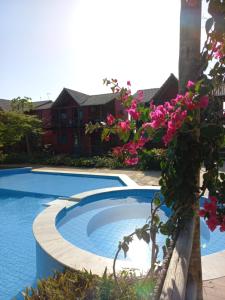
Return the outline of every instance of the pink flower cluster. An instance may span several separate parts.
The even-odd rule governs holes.
[[[119,146],[114,148],[113,150],[113,154],[116,156],[119,156],[126,155],[125,164],[130,165],[135,165],[137,164],[139,160],[138,156],[138,152],[137,150],[142,148],[149,140],[149,139],[143,137],[139,137],[141,138],[137,141],[131,141],[127,143],[120,147]]]
[[[110,115],[107,115],[107,125],[112,126],[115,122],[115,118],[112,114],[108,114]]]
[[[186,87],[190,90],[184,95],[177,95],[177,97],[169,102],[166,102],[162,105],[155,106],[151,103],[150,107],[151,111],[149,115],[151,122],[144,123],[142,127],[145,128],[149,126],[156,130],[161,128],[165,128],[166,132],[163,138],[164,144],[168,145],[173,138],[177,132],[182,126],[186,118],[189,111],[200,108],[205,108],[208,106],[209,100],[208,96],[206,95],[200,97],[199,101],[195,101],[193,96],[194,96],[193,90],[195,86],[194,82],[189,81]]]
[[[217,207],[218,199],[214,196],[210,196],[208,200],[204,203],[203,210],[202,208],[199,212],[199,216],[202,217],[204,217],[206,219],[206,223],[211,231],[214,231],[218,225],[219,227],[220,225],[220,231],[223,232],[225,231],[225,216],[221,216],[218,214]]]
[[[124,133],[128,132],[131,128],[130,125],[130,121],[128,120],[124,120],[126,121],[121,121],[117,123],[118,127],[117,129],[122,132]]]
[[[125,163],[131,165],[138,164],[138,154],[137,150],[143,147],[150,138],[147,139],[143,136],[151,136],[156,130],[163,129],[165,132],[162,140],[166,146],[171,142],[179,130],[183,125],[187,118],[188,113],[196,109],[205,108],[208,106],[209,99],[207,95],[201,96],[195,94],[195,83],[191,81],[188,81],[187,86],[188,91],[183,95],[179,95],[174,99],[168,101],[161,105],[156,106],[151,101],[150,105],[149,120],[147,120],[142,124],[141,131],[136,126],[135,121],[141,120],[142,112],[146,113],[145,107],[140,105],[143,102],[144,92],[139,90],[135,96],[131,96],[131,92],[130,88],[131,84],[129,80],[127,83],[127,88],[119,88],[117,81],[113,80],[113,91],[115,90],[120,92],[120,99],[127,113],[131,116],[131,120],[126,120],[116,119],[111,113],[107,117],[107,126],[114,126],[114,132],[126,138],[127,134],[135,129],[135,133],[139,131],[141,136],[139,140],[135,142],[130,142],[121,147],[116,147],[113,151],[114,155],[120,155],[124,154],[126,158]],[[108,135],[106,139],[109,139]]]
[[[138,120],[140,117],[140,112],[137,111],[137,100],[135,99],[133,99],[131,103],[131,106],[126,110],[131,117],[135,120]]]
[[[213,54],[214,58],[218,59],[222,59],[221,58],[225,57],[225,46],[224,44],[220,42],[218,43],[219,42],[214,42],[212,49]]]

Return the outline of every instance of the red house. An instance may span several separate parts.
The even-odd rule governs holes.
[[[85,124],[89,122],[98,122],[105,121],[106,117],[110,113],[117,117],[125,114],[120,104],[116,99],[116,95],[112,93],[108,94],[93,95],[89,95],[66,88],[65,87],[54,102],[50,101],[51,100],[43,101],[33,102],[33,108],[31,113],[36,115],[43,121],[43,129],[42,142],[43,146],[49,145],[54,153],[66,153],[80,156],[84,156],[103,153],[109,150],[114,145],[116,145],[116,141],[112,141],[109,143],[102,143],[100,137],[100,132],[89,135],[85,135]],[[178,82],[175,76],[172,73],[160,88],[147,89],[143,90],[144,94],[144,98],[143,101],[148,105],[151,100],[158,104],[166,100],[169,100],[176,96],[178,91]],[[11,109],[10,102],[9,100],[0,100],[0,109],[7,111]]]
[[[105,121],[107,114],[111,113],[117,117],[124,114],[123,110],[119,102],[115,98],[115,94],[111,93],[109,94],[89,95],[66,88],[64,88],[54,103],[47,103],[47,104],[35,109],[35,113],[42,119],[44,131],[43,140],[43,144],[51,144],[55,153],[64,153],[73,154],[79,156],[98,154],[104,153],[112,147],[113,142],[109,143],[102,143],[100,137],[100,133],[95,133],[91,135],[85,135],[85,124],[89,122],[98,122]],[[143,90],[144,94],[144,98],[143,101],[147,104],[152,100],[156,103],[160,103],[166,100],[169,100],[176,96],[178,91],[178,82],[175,76],[172,73],[160,88],[147,89]]]

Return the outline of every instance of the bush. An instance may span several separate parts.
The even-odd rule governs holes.
[[[151,300],[154,287],[154,282],[149,280],[145,282],[141,279],[135,276],[134,272],[123,271],[119,277],[119,283],[122,290],[122,295],[115,282],[113,276],[109,275],[105,272],[102,277],[93,274],[86,271],[73,271],[67,270],[63,273],[56,273],[54,276],[44,280],[39,281],[36,289],[27,289],[24,293],[24,300],[43,300],[47,299],[56,300],[73,300],[77,299],[88,300],[118,300],[122,299],[141,300]]]
[[[80,168],[104,168],[115,169],[128,168],[128,166],[125,166],[119,159],[114,157],[110,154],[106,156],[81,157],[79,158],[64,154],[54,155],[54,156],[44,152],[36,153],[35,152],[32,156],[28,156],[27,153],[12,153],[6,154],[0,153],[0,164],[22,164],[26,163],[35,164],[39,164],[57,166],[82,167]],[[164,150],[160,149],[154,149],[150,150],[146,150],[141,154],[141,158],[140,163],[136,168],[143,170],[160,170],[160,163],[164,155]]]
[[[139,164],[139,168],[142,170],[161,170],[160,165],[165,156],[165,150],[163,149],[155,149],[157,148],[149,150],[144,150],[141,155],[140,163]]]

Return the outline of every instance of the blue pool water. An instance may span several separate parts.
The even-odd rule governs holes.
[[[85,201],[76,205],[76,207],[69,210],[66,216],[57,222],[57,227],[59,231],[64,238],[82,249],[89,251],[98,255],[107,257],[114,258],[118,245],[118,243],[124,236],[129,234],[135,230],[135,228],[142,227],[145,223],[149,215],[150,209],[150,202],[154,192],[148,191],[143,196],[139,195],[133,195],[129,192],[131,195],[122,195],[122,192],[118,192],[117,196],[111,197],[94,202]],[[131,261],[133,265],[138,266],[143,270],[146,266],[146,260],[150,260],[149,254],[150,252],[147,244],[142,241],[135,239],[130,246],[130,249],[127,256],[127,260]],[[157,242],[160,247],[160,259],[163,256],[161,248],[165,243],[165,236],[161,235],[157,235]],[[168,218],[169,210],[164,206],[160,212],[159,212],[161,220],[165,220]],[[124,259],[122,251],[119,258]]]
[[[33,284],[36,279],[36,258],[35,243],[32,232],[32,224],[34,219],[44,208],[43,204],[50,202],[60,196],[70,196],[74,194],[93,189],[116,186],[123,186],[123,183],[115,177],[102,177],[81,175],[70,175],[35,172],[31,172],[28,168],[20,170],[0,171],[0,224],[1,228],[0,233],[0,300],[7,300],[12,299],[15,295],[19,300],[21,296],[20,291],[25,287]]]
[[[58,221],[57,226],[59,231],[64,238],[79,247],[83,249],[104,257],[114,258],[118,245],[118,241],[135,230],[135,228],[141,227],[145,224],[150,212],[150,202],[154,192],[144,191],[135,192],[132,196],[132,191],[123,193],[119,192],[107,193],[107,195],[101,199],[87,198],[72,208],[68,209],[67,214],[62,219]],[[225,250],[225,235],[218,230],[211,233],[203,220],[201,220],[201,251],[202,255],[206,255]],[[149,253],[149,249],[146,243],[136,240],[131,244],[127,259],[133,261],[139,259],[138,264],[146,265],[146,260],[150,261]],[[163,221],[167,219],[170,212],[165,206],[159,211],[160,217]],[[158,246],[164,245],[165,239],[164,235],[158,235]],[[162,252],[159,252],[159,258],[162,259]]]

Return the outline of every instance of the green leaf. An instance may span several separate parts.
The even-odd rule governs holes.
[[[129,247],[127,243],[123,242],[121,245],[121,247],[124,252],[124,253],[125,258],[129,249]]]
[[[201,127],[201,136],[203,136],[205,138],[209,139],[214,138],[222,134],[224,130],[223,129],[220,125],[214,124],[208,124]]]
[[[214,21],[212,17],[208,19],[207,20],[205,24],[205,29],[207,34],[208,34],[213,25]]]
[[[145,242],[149,244],[150,240],[150,234],[145,231],[142,232],[142,237]]]
[[[153,202],[155,206],[159,206],[161,202],[160,198],[155,198],[153,201]]]
[[[223,180],[224,182],[225,178],[225,173],[220,173],[220,177],[222,181]]]
[[[165,243],[167,248],[170,246],[170,242],[171,242],[169,238],[166,238],[166,239]]]

